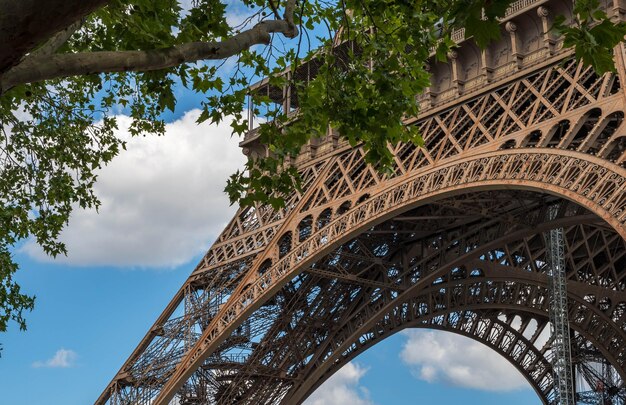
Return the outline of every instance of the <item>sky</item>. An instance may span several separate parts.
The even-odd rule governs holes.
[[[0,364],[0,403],[19,405],[79,405],[93,403],[175,293],[235,211],[222,190],[228,175],[243,164],[244,159],[226,123],[219,125],[195,124],[199,110],[188,109],[185,102],[170,122],[164,136],[130,138],[126,129],[128,118],[120,115],[120,136],[128,139],[128,148],[100,173],[96,191],[102,202],[99,212],[76,210],[61,237],[67,245],[70,255],[53,260],[43,254],[36,244],[28,241],[16,250],[15,256],[21,267],[16,279],[27,293],[37,295],[36,309],[27,316],[28,330],[21,333],[14,323],[0,338],[3,348]],[[488,348],[466,338],[435,331],[409,330],[395,335],[380,343],[347,365],[328,381],[308,400],[307,405],[472,404],[540,404],[534,392],[513,367]]]
[[[23,405],[80,405],[93,403],[189,275],[202,256],[235,212],[223,191],[228,176],[243,165],[244,158],[226,122],[218,125],[195,124],[202,96],[179,88],[176,92],[178,103],[175,112],[169,115],[165,136],[130,137],[127,130],[129,119],[120,114],[118,136],[128,140],[127,149],[101,170],[95,189],[102,203],[99,212],[76,209],[61,237],[67,246],[70,255],[52,260],[33,242],[27,241],[15,249],[15,258],[21,268],[16,277],[25,292],[37,296],[35,310],[27,315],[28,330],[22,333],[14,323],[0,337],[0,404]],[[307,400],[306,405],[401,405],[405,404],[538,405],[542,402],[512,365],[488,348],[467,338],[439,331],[406,330],[381,342],[342,368]],[[244,20],[239,9],[230,11],[230,21]]]

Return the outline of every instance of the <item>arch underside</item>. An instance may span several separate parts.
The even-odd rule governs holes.
[[[626,310],[625,276],[626,252],[624,240],[607,224],[589,211],[569,201],[545,194],[518,190],[499,190],[462,194],[416,208],[370,228],[318,260],[292,279],[231,334],[194,374],[179,393],[182,403],[300,403],[341,366],[382,339],[407,327],[435,328],[465,335],[487,345],[505,357],[524,375],[543,401],[548,404],[554,397],[552,384],[550,341],[540,337],[549,326],[544,232],[557,226],[565,229],[571,328],[582,348],[606,359],[624,379],[626,354]],[[547,221],[547,207],[553,204],[560,206],[558,219]]]

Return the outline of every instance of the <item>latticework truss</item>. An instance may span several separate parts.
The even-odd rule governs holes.
[[[546,405],[555,400],[549,320],[548,260],[544,233],[563,228],[571,350],[577,369],[611,389],[618,402],[626,372],[626,144],[623,47],[616,52],[617,72],[599,76],[576,61],[547,30],[552,13],[563,13],[561,2],[525,0],[515,3],[503,21],[504,39],[482,51],[466,40],[446,64],[432,63],[433,86],[420,97],[423,114],[406,122],[419,127],[425,142],[423,148],[410,144],[390,146],[395,156],[394,172],[382,175],[364,163],[362,149],[342,143],[334,132],[305,149],[295,162],[304,180],[302,190],[287,197],[285,208],[276,211],[267,206],[240,209],[103,393],[98,404],[245,404],[299,404],[345,363],[383,339],[407,327],[434,328],[464,335],[487,345],[510,361],[526,378]],[[252,130],[243,143],[246,153],[259,153],[263,148]],[[622,9],[610,3],[603,6],[620,19]],[[589,381],[579,400],[594,394]],[[601,363],[607,372],[591,372]]]

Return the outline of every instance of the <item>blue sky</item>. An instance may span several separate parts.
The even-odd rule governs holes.
[[[16,250],[16,258],[22,267],[17,278],[27,293],[38,295],[36,309],[28,317],[28,331],[20,332],[14,324],[0,339],[4,347],[0,364],[1,403],[20,405],[60,404],[75,405],[92,403],[140,340],[234,212],[222,191],[227,175],[243,162],[236,139],[231,139],[227,126],[195,125],[196,111],[184,111],[193,105],[185,101],[168,126],[166,136],[131,139],[127,150],[102,171],[96,190],[103,203],[100,212],[76,211],[62,237],[70,251],[70,255],[53,261],[44,256],[36,245],[27,242]],[[362,355],[322,386],[309,401],[308,405],[435,404],[540,404],[539,400],[514,369],[486,348],[466,339],[440,333],[422,331],[397,334]],[[120,136],[124,136],[124,117],[120,117]]]

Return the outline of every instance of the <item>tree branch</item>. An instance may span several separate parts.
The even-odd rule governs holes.
[[[260,22],[250,29],[235,35],[221,42],[193,42],[162,49],[143,51],[109,51],[69,54],[63,54],[27,59],[4,74],[0,76],[0,95],[18,84],[30,83],[62,77],[91,74],[130,71],[146,71],[163,69],[200,60],[225,59],[257,44],[270,44],[272,33],[281,33],[287,37],[292,38],[298,35],[298,28],[284,20],[270,20]]]
[[[47,56],[54,54],[62,45],[66,43],[69,38],[82,26],[86,19],[82,18],[75,22],[66,28],[52,36],[44,45],[27,56],[27,58],[35,58]]]
[[[294,27],[295,28],[294,20],[295,0],[287,0],[287,2],[285,8],[285,13],[284,17],[285,21],[289,24],[290,27]]]
[[[273,0],[268,0],[269,5],[273,13],[276,18],[276,19],[280,19],[280,16],[278,12],[277,6],[275,5]]]
[[[0,73],[4,73],[21,62],[25,55],[43,43],[56,33],[66,28],[75,22],[107,4],[111,0],[82,0],[78,1],[56,0],[0,0]]]

